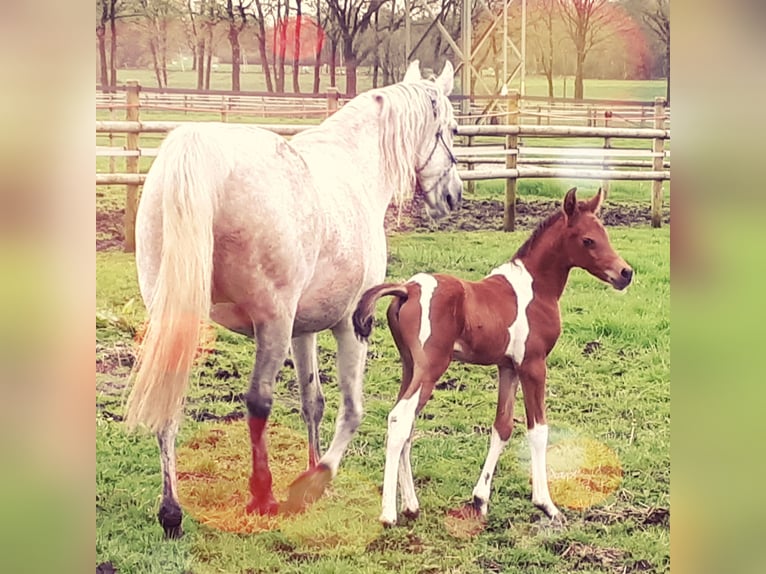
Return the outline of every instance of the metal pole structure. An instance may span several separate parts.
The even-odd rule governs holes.
[[[471,0],[463,0],[462,5],[461,19],[462,53],[463,58],[461,74],[462,90],[464,98],[462,101],[461,112],[464,116],[468,116],[470,112],[470,96],[472,95],[471,82],[471,54],[472,50],[471,25]]]
[[[526,58],[526,28],[527,6],[527,0],[522,0],[521,27],[521,52],[520,75],[520,94],[523,99],[525,95]]]
[[[409,60],[411,53],[411,15],[410,11],[411,5],[411,0],[405,0],[405,65],[409,64]]]
[[[503,95],[507,94],[508,62],[508,0],[503,0],[503,38],[502,42],[503,52],[502,56],[503,66]]]

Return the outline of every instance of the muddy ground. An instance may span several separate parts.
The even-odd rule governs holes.
[[[432,221],[418,203],[404,207],[397,223],[396,210],[390,209],[386,219],[388,229],[400,231],[456,231],[501,230],[503,221],[503,202],[496,200],[468,200],[464,201],[459,210],[438,221]],[[96,244],[96,251],[121,250],[123,239],[123,210],[97,211],[96,218],[97,231]],[[630,204],[606,202],[601,213],[602,219],[607,226],[641,226],[650,224],[650,208],[648,204]],[[521,230],[532,230],[537,224],[560,206],[560,201],[552,200],[541,200],[527,201],[518,198],[516,213],[516,229]],[[663,224],[670,224],[670,210],[666,206],[663,211]]]

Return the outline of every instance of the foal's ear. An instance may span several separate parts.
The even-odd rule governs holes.
[[[447,60],[441,73],[435,80],[436,84],[440,87],[444,95],[448,96],[452,93],[454,86],[454,70],[451,62]]]
[[[584,207],[589,211],[595,214],[597,214],[602,204],[604,197],[604,193],[602,188],[600,187],[597,192],[595,196],[586,202]]]
[[[562,207],[564,212],[567,216],[569,218],[573,217],[577,208],[576,191],[577,187],[570,189],[565,196]]]
[[[421,73],[420,69],[419,60],[416,59],[411,62],[408,67],[405,74],[404,78],[402,79],[402,83],[410,83],[415,82],[421,80]]]

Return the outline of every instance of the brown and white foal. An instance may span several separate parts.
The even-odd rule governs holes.
[[[620,290],[631,282],[633,270],[612,248],[605,230],[597,216],[603,197],[601,189],[591,200],[577,203],[575,189],[571,189],[565,196],[562,209],[542,222],[510,260],[495,269],[481,281],[467,281],[449,275],[419,273],[403,284],[381,284],[364,293],[353,316],[357,336],[367,339],[371,331],[375,304],[381,296],[395,296],[387,311],[388,323],[402,360],[403,375],[397,403],[389,415],[383,490],[381,522],[389,526],[396,522],[396,478],[401,489],[403,514],[414,517],[419,511],[410,462],[411,441],[416,416],[430,398],[435,384],[453,359],[467,363],[498,366],[499,397],[487,458],[473,493],[473,509],[482,516],[486,515],[492,477],[499,457],[510,438],[513,427],[513,408],[519,381],[522,385],[531,454],[532,502],[558,523],[565,519],[551,499],[547,483],[546,456],[548,433],[545,410],[546,359],[561,333],[559,302],[572,267],[579,267]]]

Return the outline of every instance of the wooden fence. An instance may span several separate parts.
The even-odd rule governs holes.
[[[670,138],[670,130],[665,127],[666,116],[664,98],[656,98],[653,128],[601,126],[544,125],[519,123],[519,95],[512,91],[503,103],[503,123],[459,125],[455,151],[461,178],[466,181],[470,195],[474,181],[500,179],[505,180],[505,197],[504,230],[511,231],[515,226],[515,206],[517,180],[523,178],[597,179],[608,192],[609,180],[652,180],[651,219],[653,227],[660,227],[663,198],[663,182],[670,179],[669,153],[663,143]],[[141,134],[165,134],[186,121],[139,121],[140,89],[135,82],[128,86],[124,121],[104,120],[96,122],[96,133],[105,136],[109,145],[96,147],[96,156],[109,157],[109,173],[96,173],[96,185],[126,185],[125,232],[125,251],[134,250],[135,217],[139,187],[146,177],[139,169],[139,158],[156,156],[157,147],[141,147],[138,140]],[[604,144],[598,147],[528,146],[520,138],[552,138],[599,138]],[[285,136],[293,136],[310,125],[263,124],[259,126]],[[624,138],[632,141],[651,140],[653,149],[612,146],[613,138]],[[325,115],[333,113],[341,103],[336,93],[325,100]],[[119,157],[125,158],[125,172],[117,173],[113,161]],[[124,135],[125,146],[121,147],[115,145],[114,134]]]
[[[258,92],[204,91],[183,89],[143,87],[140,91],[139,106],[142,110],[181,113],[192,118],[197,114],[215,114],[227,122],[230,116],[266,118],[322,119],[349,100],[332,87],[324,94],[279,94]],[[652,127],[656,111],[653,102],[617,100],[579,100],[530,96],[519,98],[518,108],[519,118],[518,123],[528,125],[579,125],[593,127],[600,125],[610,125],[614,127]],[[471,98],[469,116],[460,116],[459,111],[462,96],[452,96],[460,122],[465,124],[486,123],[505,123],[504,100],[491,96],[476,95]],[[109,113],[111,119],[127,108],[127,84],[112,92],[96,90],[96,108]],[[670,121],[670,109],[666,106],[663,111],[666,124]]]

